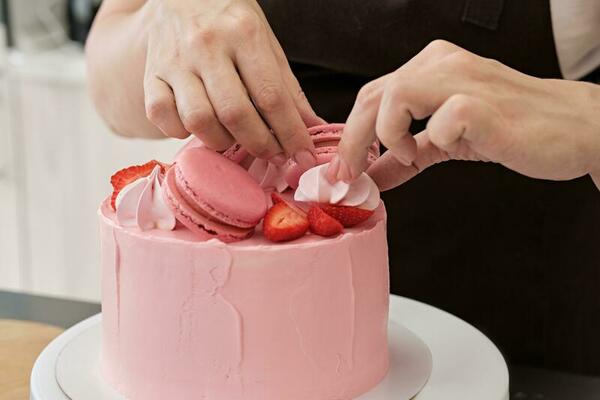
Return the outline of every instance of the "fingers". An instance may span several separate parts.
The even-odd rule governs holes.
[[[408,131],[412,118],[424,118],[436,109],[428,106],[432,100],[422,96],[413,88],[418,86],[414,83],[415,77],[422,68],[429,63],[442,59],[461,50],[458,46],[442,40],[437,40],[432,42],[408,62],[393,73],[382,77],[365,85],[358,94],[356,102],[350,115],[339,147],[340,161],[336,161],[336,168],[330,167],[328,176],[343,180],[356,178],[366,167],[366,160],[369,146],[377,135],[385,146],[389,148],[402,163],[409,165],[416,155],[416,143]],[[443,101],[443,96],[437,96],[434,103],[438,105]],[[407,98],[410,93],[413,98]],[[408,88],[412,88],[408,94]]]
[[[427,131],[430,139],[433,144],[450,155],[453,159],[470,160],[487,160],[501,163],[509,160],[514,153],[511,149],[515,149],[515,138],[510,134],[510,130],[502,126],[503,122],[501,114],[487,103],[473,96],[458,94],[450,97],[437,111],[428,122]]]
[[[307,127],[310,127],[327,123],[326,121],[318,116],[313,109],[308,100],[297,79],[293,73],[290,67],[284,52],[267,22],[266,23],[268,33],[271,39],[271,46],[278,63],[284,83],[287,88],[289,93],[292,98],[301,118]]]
[[[398,160],[390,150],[385,153],[366,171],[374,180],[382,191],[389,190],[398,186],[411,179],[419,173],[432,165],[449,159],[448,154],[441,150],[432,143],[426,130],[414,136],[417,148],[417,156],[411,164],[406,165]]]
[[[198,77],[189,71],[181,70],[175,70],[165,76],[165,78],[173,89],[178,113],[185,129],[201,139],[203,143],[213,150],[221,151],[230,147],[235,143],[234,139],[224,126],[220,123],[208,98],[206,91],[202,82]]]
[[[174,96],[170,86],[165,82],[159,78],[153,75],[147,74],[144,80],[144,97],[146,114],[147,118],[167,136],[182,139],[187,137],[191,134],[185,128],[178,114]]]
[[[300,116],[306,127],[310,127],[318,125],[326,124],[327,122],[316,114],[309,102],[297,79],[294,75],[285,59],[278,64],[280,64],[283,81],[289,93]]]
[[[373,81],[366,85],[360,90],[355,103],[346,123],[342,137],[338,146],[338,154],[339,160],[335,160],[330,165],[328,176],[335,176],[336,180],[350,181],[359,176],[362,171],[366,168],[367,162],[368,149],[372,144],[375,139],[375,123],[379,107],[381,97],[386,79],[390,76],[386,75]]]
[[[216,59],[208,59],[202,69],[202,79],[210,101],[220,122],[241,145],[252,155],[259,158],[269,159],[280,160],[283,150],[254,107],[239,76],[237,71],[231,60],[223,57]]]
[[[251,38],[240,47],[235,58],[237,68],[251,98],[262,116],[271,128],[281,146],[288,155],[293,156],[298,163],[304,168],[309,168],[315,165],[316,161],[313,155],[314,151],[314,146],[294,101],[291,96],[282,78],[280,67],[264,32],[264,38],[259,35],[255,38]]]

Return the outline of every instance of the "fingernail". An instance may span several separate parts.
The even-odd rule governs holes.
[[[302,169],[307,170],[315,166],[316,164],[316,160],[314,155],[309,151],[304,149],[299,151],[294,155],[294,159],[296,162]]]
[[[340,159],[339,166],[339,170],[337,176],[338,180],[340,180],[347,183],[350,183],[352,179],[351,172],[349,167],[345,161]]]
[[[282,166],[287,162],[288,158],[284,153],[279,153],[270,158],[268,161],[276,165],[277,166]]]
[[[336,154],[331,161],[327,171],[326,176],[327,180],[332,184],[336,182],[340,164],[339,156]]]

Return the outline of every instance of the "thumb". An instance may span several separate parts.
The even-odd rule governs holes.
[[[428,131],[424,131],[414,136],[417,146],[417,155],[414,161],[408,166],[399,161],[389,150],[381,156],[376,162],[371,165],[367,172],[382,191],[390,190],[408,181],[430,166],[449,159],[446,153],[434,145],[430,140]]]

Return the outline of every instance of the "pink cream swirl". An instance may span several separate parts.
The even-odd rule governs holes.
[[[326,203],[345,206],[351,206],[363,209],[372,210],[376,209],[379,205],[380,201],[380,192],[376,184],[366,173],[362,173],[356,180],[351,183],[347,183],[340,181],[333,183],[329,182],[325,175],[329,164],[319,165],[308,170],[300,177],[299,184],[294,196],[294,200],[298,201],[309,202]]]
[[[161,189],[162,181],[159,164],[158,164],[148,176],[140,178],[126,186],[121,190],[116,200],[116,214],[119,225],[127,227],[137,227],[143,231],[152,229],[173,230],[175,226],[176,221],[174,216],[167,206],[163,198]]]

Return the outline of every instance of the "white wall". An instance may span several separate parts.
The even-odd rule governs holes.
[[[85,89],[85,76],[82,50],[70,48],[65,50],[26,56],[14,54],[10,58],[8,75],[8,101],[0,104],[10,114],[10,178],[1,183],[0,202],[0,241],[0,287],[9,288],[43,294],[91,300],[99,300],[99,245],[97,231],[96,210],[100,201],[110,193],[109,176],[122,167],[154,159],[169,161],[182,143],[174,140],[146,141],[120,138],[108,131],[94,111]],[[9,222],[3,228],[5,217]]]

